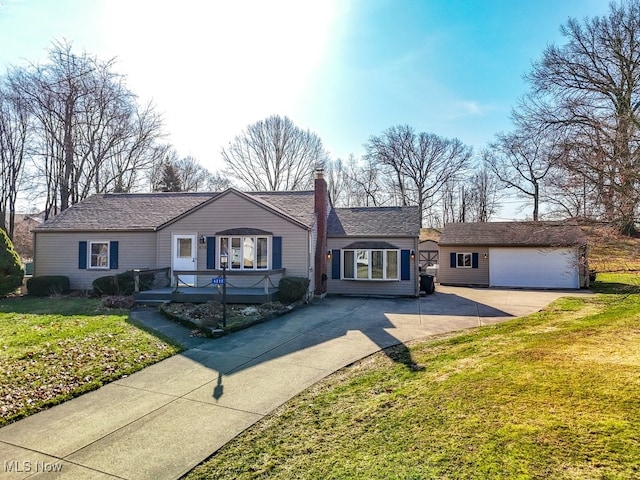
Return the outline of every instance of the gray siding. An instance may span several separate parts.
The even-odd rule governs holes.
[[[35,232],[35,243],[34,276],[53,275],[63,275],[69,277],[72,290],[91,290],[93,280],[103,276],[112,275],[136,268],[156,268],[156,234],[151,232]],[[78,249],[81,241],[119,241],[118,269],[79,269],[78,260]]]
[[[457,246],[453,247],[440,245],[438,281],[442,284],[451,285],[474,285],[489,286],[489,260],[484,258],[484,254],[488,254],[488,247],[466,246]],[[478,253],[478,268],[451,268],[450,263],[450,255],[452,252],[457,253]]]
[[[173,234],[189,234],[209,236],[216,236],[216,232],[237,228],[252,228],[264,230],[282,238],[282,267],[286,269],[286,276],[300,276],[308,278],[310,274],[309,251],[309,230],[253,203],[234,192],[231,192],[158,231],[157,255],[159,267],[170,267],[172,258],[171,243]],[[247,276],[232,278],[231,272],[229,282],[238,287],[252,286],[262,277],[256,276]],[[206,245],[198,244],[197,255],[197,270],[206,270]],[[199,282],[211,280],[200,277]]]
[[[390,243],[402,250],[413,250],[416,254],[416,258],[411,261],[411,266],[410,273],[411,279],[408,281],[378,281],[346,280],[332,279],[332,260],[325,258],[327,262],[328,288],[328,294],[354,295],[365,296],[417,296],[419,293],[418,289],[417,270],[417,238],[400,237],[396,238],[357,238],[351,237],[343,238],[328,238],[328,250],[341,249],[356,241],[382,241]]]

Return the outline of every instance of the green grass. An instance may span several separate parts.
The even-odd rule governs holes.
[[[179,348],[151,335],[128,322],[128,311],[103,308],[99,299],[79,298],[45,298],[17,297],[0,300],[0,426],[61,402],[131,373],[176,353]]]
[[[344,369],[295,398],[217,452],[211,459],[191,472],[189,479],[215,478],[394,479],[640,479],[640,296],[635,293],[636,276],[602,277],[597,286],[604,293],[588,298],[562,298],[536,314],[499,324],[389,350]],[[407,368],[415,363],[425,368]]]

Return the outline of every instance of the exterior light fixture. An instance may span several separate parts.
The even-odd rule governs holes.
[[[199,237],[199,243],[201,244],[205,244],[206,242],[206,238],[205,236],[201,234]]]
[[[488,258],[488,254],[486,253],[484,253],[483,258],[486,260]]]
[[[412,260],[415,259],[415,251],[413,250],[411,250],[410,256]]]
[[[331,260],[332,256],[332,254],[331,250],[327,250],[326,255],[328,260]]]

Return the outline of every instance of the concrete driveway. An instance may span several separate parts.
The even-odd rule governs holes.
[[[339,369],[386,347],[434,335],[498,322],[537,311],[563,295],[583,295],[588,292],[563,292],[481,289],[439,286],[435,294],[417,299],[326,298],[272,321],[217,339],[192,338],[188,330],[165,319],[149,308],[132,312],[133,319],[180,341],[188,348],[182,353],[75,399],[0,429],[0,478],[165,479],[179,478],[234,437],[303,390]]]

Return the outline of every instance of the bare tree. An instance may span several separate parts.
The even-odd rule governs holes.
[[[567,153],[564,158],[564,165],[597,188],[606,218],[614,220],[622,233],[635,233],[635,224],[640,196],[640,172],[637,160],[640,154],[640,3],[634,0],[624,0],[618,3],[611,3],[607,16],[589,18],[581,22],[571,18],[560,30],[567,42],[562,46],[550,45],[543,53],[541,60],[535,63],[527,77],[533,88],[521,107],[522,113],[545,128],[559,131],[566,140]]]
[[[303,190],[311,187],[313,180],[313,173],[316,167],[324,164],[328,156],[323,147],[321,139],[314,133],[300,129],[287,117],[275,115],[248,126],[227,148],[223,148],[221,153],[226,165],[227,174],[235,178],[246,188],[258,191]]]
[[[345,199],[349,196],[348,189],[348,180],[346,174],[345,165],[341,159],[337,159],[335,160],[328,160],[324,166],[324,176],[327,181],[329,197],[334,206],[342,206]]]
[[[553,146],[542,136],[525,129],[521,129],[513,133],[497,135],[497,140],[490,144],[489,148],[483,153],[485,163],[491,171],[507,189],[514,189],[519,196],[529,199],[532,203],[532,217],[534,221],[538,221],[541,194],[540,190],[542,182],[547,175],[553,163]]]
[[[471,221],[478,222],[488,222],[497,211],[500,206],[498,179],[483,162],[476,170],[472,179],[471,186],[472,189],[470,215],[471,213]]]
[[[431,133],[416,133],[409,125],[392,127],[379,136],[372,136],[366,146],[367,156],[387,167],[395,182],[395,191],[399,193],[402,205],[416,204],[424,216],[430,205],[437,202],[447,182],[459,177],[468,168],[473,150],[457,139],[446,139]]]
[[[181,158],[175,149],[170,145],[165,145],[159,148],[156,163],[150,174],[151,187],[153,191],[183,191],[187,192],[220,191],[230,187],[230,181],[219,174],[214,175],[200,164],[191,156]]]
[[[10,239],[14,238],[16,206],[17,199],[21,186],[21,179],[24,173],[24,167],[27,156],[30,118],[26,107],[21,98],[13,93],[7,86],[5,81],[0,86],[0,228],[6,231]]]
[[[11,89],[24,100],[35,120],[32,129],[34,137],[34,156],[36,168],[45,183],[41,186],[46,192],[46,215],[56,214],[93,193],[117,190],[127,191],[136,180],[137,170],[151,166],[149,154],[156,139],[160,136],[161,120],[150,105],[141,110],[137,106],[135,96],[125,87],[123,77],[112,72],[113,61],[103,62],[87,53],[76,55],[69,43],[54,43],[49,52],[49,62],[42,65],[32,65],[24,69],[14,68],[8,76]]]

